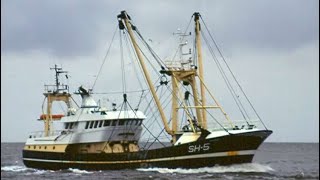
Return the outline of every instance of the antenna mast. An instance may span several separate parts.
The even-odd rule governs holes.
[[[45,85],[45,90],[44,95],[47,100],[47,113],[43,115],[45,116],[44,122],[44,126],[45,136],[49,136],[50,134],[51,129],[50,125],[52,120],[60,120],[52,117],[52,103],[55,101],[64,101],[69,109],[71,107],[70,100],[71,95],[69,92],[69,86],[67,85],[61,84],[59,80],[59,74],[64,73],[67,73],[67,71],[62,71],[62,67],[58,67],[55,63],[55,65],[52,69],[51,67],[50,70],[55,70],[55,85]],[[67,74],[66,74],[66,78],[68,78]]]

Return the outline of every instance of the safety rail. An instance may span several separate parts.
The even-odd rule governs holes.
[[[72,131],[70,130],[58,130],[54,131],[50,131],[48,135],[49,136],[55,136],[71,133]],[[34,131],[36,132],[31,132],[31,135],[30,133],[29,138],[37,138],[46,137],[45,135],[45,131]]]
[[[69,86],[67,85],[63,85],[64,84],[60,85],[56,86],[58,85],[45,85],[44,88],[45,92],[49,93],[60,92],[64,92],[68,93],[69,91]]]
[[[208,123],[208,129],[213,130],[221,130],[225,129],[230,130],[235,129],[233,130],[240,129],[246,129],[259,128],[264,127],[259,119],[254,119],[252,120],[233,120],[232,122],[232,126],[229,122],[223,121],[219,121],[219,124],[215,122],[212,122]]]

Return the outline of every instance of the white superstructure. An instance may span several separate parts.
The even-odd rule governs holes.
[[[110,142],[137,142],[141,136],[142,128],[142,122],[146,117],[141,111],[129,110],[120,111],[114,110],[104,110],[100,108],[90,94],[81,94],[82,98],[82,103],[80,108],[74,112],[70,113],[70,111],[67,116],[61,118],[61,120],[57,123],[63,123],[64,129],[53,133],[51,132],[49,136],[45,137],[43,132],[37,132],[29,136],[26,144],[34,145],[35,144],[72,144],[87,143]]]

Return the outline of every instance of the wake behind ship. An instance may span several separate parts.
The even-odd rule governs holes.
[[[55,85],[45,85],[45,93],[46,106],[39,120],[44,122],[44,131],[32,133],[27,140],[23,150],[23,162],[27,167],[43,169],[64,169],[73,168],[89,170],[101,170],[155,167],[178,168],[193,168],[251,162],[257,149],[272,132],[266,128],[228,66],[232,76],[251,107],[258,117],[258,121],[253,121],[249,116],[243,105],[227,77],[223,76],[233,97],[244,119],[243,121],[233,121],[210,91],[204,80],[204,68],[202,57],[201,35],[207,27],[199,13],[194,13],[192,17],[194,21],[194,53],[183,53],[183,47],[188,44],[184,42],[184,38],[192,33],[179,33],[180,41],[178,46],[179,56],[178,60],[163,61],[152,49],[132,21],[130,16],[123,10],[117,17],[119,34],[125,40],[120,40],[120,47],[123,48],[123,42],[129,42],[134,56],[129,59],[135,59],[148,89],[142,90],[138,106],[134,109],[130,101],[133,97],[126,87],[126,77],[124,67],[123,54],[121,54],[122,91],[122,102],[120,106],[112,102],[112,108],[104,108],[99,101],[95,101],[93,88],[89,89],[80,86],[75,94],[81,96],[83,102],[78,106],[69,91],[69,86],[61,83],[61,74],[68,73],[56,65],[51,69],[55,71]],[[67,112],[62,114],[53,114],[53,102],[64,102],[67,108]],[[157,81],[152,80],[153,77],[148,70],[149,65],[159,65],[158,77]],[[162,127],[157,129],[149,128],[156,122],[153,120],[161,120]],[[62,130],[54,131],[53,123],[57,123],[63,126]],[[214,113],[219,113],[228,124],[222,123]],[[159,134],[165,134],[170,141],[161,139]],[[146,134],[150,134],[147,141],[140,141]],[[147,56],[142,47],[148,50],[151,56]],[[139,107],[140,103],[145,103],[145,110]],[[154,57],[155,64],[151,64],[150,57]],[[139,45],[137,40],[141,41],[143,46]],[[220,68],[221,72],[225,75],[224,69]],[[160,147],[151,146],[157,143]],[[204,27],[200,26],[200,21],[203,23]],[[167,90],[159,92],[161,88]],[[186,59],[185,56],[193,56]],[[121,53],[125,50],[121,49]]]

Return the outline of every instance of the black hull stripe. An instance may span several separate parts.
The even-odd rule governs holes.
[[[236,151],[236,155],[228,155],[229,153],[227,152],[211,153],[192,155],[185,156],[171,157],[167,158],[147,159],[141,160],[121,161],[76,161],[56,160],[39,159],[29,158],[23,158],[23,160],[32,161],[48,162],[63,163],[74,163],[93,164],[111,164],[130,163],[135,163],[148,162],[167,161],[179,160],[196,159],[203,158],[220,157],[229,156],[248,155],[254,155],[255,151],[256,150],[245,150],[243,151]]]
[[[226,165],[252,162],[253,155],[240,155],[236,156],[230,156],[216,157],[196,159],[192,159],[174,160],[170,161],[148,162],[131,163],[109,164],[98,164],[70,163],[48,162],[32,161],[24,160],[24,162],[28,167],[44,169],[48,169],[55,170],[73,168],[88,170],[114,170],[127,169],[148,168],[152,167],[175,168],[192,168],[207,167],[211,167],[217,165],[217,164],[222,165]]]

